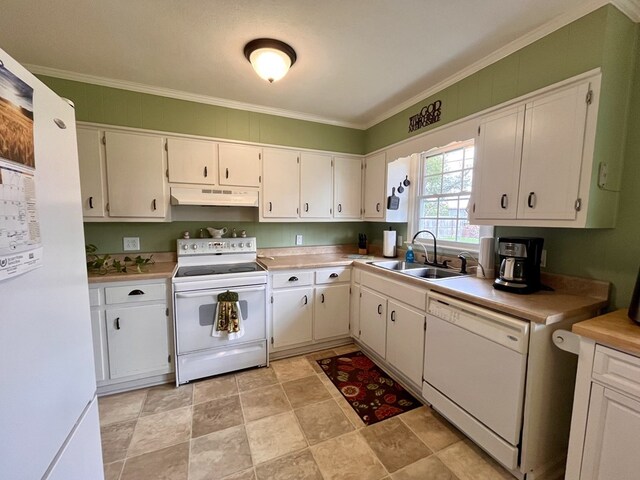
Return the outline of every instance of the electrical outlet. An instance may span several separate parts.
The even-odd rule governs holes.
[[[299,234],[297,234],[295,240],[295,245],[302,245],[303,243],[303,235]]]
[[[140,249],[140,241],[139,237],[123,237],[123,247],[124,251],[139,251]]]
[[[541,255],[541,262],[540,266],[542,267],[546,267],[547,257],[547,250],[545,249],[543,249]]]

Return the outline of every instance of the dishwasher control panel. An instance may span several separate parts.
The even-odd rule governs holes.
[[[455,308],[448,305],[437,300],[430,300],[428,306],[428,313],[434,316],[449,322],[453,323],[457,322],[458,312]]]

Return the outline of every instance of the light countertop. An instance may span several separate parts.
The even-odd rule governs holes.
[[[93,284],[109,282],[117,282],[143,280],[160,279],[170,279],[172,276],[176,267],[176,262],[171,261],[167,262],[156,262],[145,267],[145,271],[142,273],[138,273],[134,267],[128,267],[128,273],[110,273],[102,275],[98,273],[89,272],[88,277],[88,283]]]
[[[573,325],[572,331],[577,334],[594,340],[598,343],[606,345],[616,349],[622,350],[640,357],[640,325],[632,321],[627,315],[627,309],[625,308],[587,320],[577,323]]]

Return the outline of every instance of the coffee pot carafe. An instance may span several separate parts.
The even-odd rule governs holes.
[[[531,293],[540,289],[540,264],[544,239],[537,237],[499,237],[498,242],[498,253],[500,262],[499,275],[494,284],[494,288],[517,293]]]

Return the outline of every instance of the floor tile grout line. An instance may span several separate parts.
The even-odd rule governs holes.
[[[366,445],[366,446],[371,452],[381,465],[386,473],[386,475],[390,476],[391,474],[382,461],[375,452],[370,445],[365,436],[361,433],[363,429],[359,429],[361,430],[356,430],[356,433],[360,435],[361,439],[363,440]],[[380,478],[384,478],[384,476]]]
[[[437,453],[437,450],[431,447],[427,442],[423,440],[413,428],[407,423],[406,423],[402,417],[402,414],[398,415],[397,416],[397,417],[401,422],[404,425],[415,435],[417,439],[423,443],[432,453],[433,454]],[[409,410],[409,412],[413,411],[418,409],[412,409],[414,410]]]

